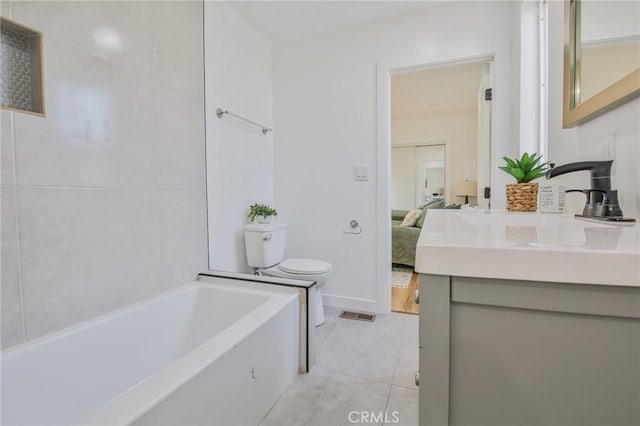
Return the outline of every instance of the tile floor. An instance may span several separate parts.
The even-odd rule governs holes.
[[[418,425],[418,390],[414,383],[414,374],[418,367],[418,316],[397,313],[378,315],[374,323],[342,319],[337,317],[341,309],[327,306],[325,310],[326,322],[317,328],[317,366],[308,374],[299,376],[295,382],[289,386],[261,423],[262,426],[304,425],[309,426],[333,426],[358,424],[375,424]],[[388,422],[365,420],[359,412],[373,413],[375,417],[387,415]]]

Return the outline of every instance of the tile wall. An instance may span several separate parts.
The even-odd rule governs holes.
[[[1,13],[6,17],[43,32],[46,118],[5,111],[1,111],[2,283],[2,348],[12,346],[88,319],[191,280],[207,266],[204,119],[203,34],[203,1],[167,2],[140,1],[124,2],[51,2],[3,1]]]

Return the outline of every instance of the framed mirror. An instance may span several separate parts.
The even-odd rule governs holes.
[[[565,21],[563,127],[568,128],[588,120],[640,94],[640,1],[597,1],[565,0]]]

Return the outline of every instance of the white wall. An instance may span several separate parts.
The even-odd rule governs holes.
[[[517,148],[511,126],[512,48],[511,38],[515,13],[511,2],[470,2],[450,4],[429,9],[425,12],[360,26],[324,37],[274,44],[274,125],[277,130],[275,148],[275,183],[277,204],[283,220],[289,223],[287,254],[325,259],[333,264],[334,272],[326,287],[328,302],[356,308],[376,310],[383,297],[378,291],[378,281],[387,280],[376,273],[377,233],[385,231],[376,229],[376,186],[384,183],[388,177],[378,175],[376,168],[377,118],[376,67],[379,62],[395,68],[484,55],[495,53],[495,100],[494,159],[515,152]],[[504,185],[509,177],[494,174],[494,207],[504,204]],[[355,182],[352,178],[352,166],[369,165],[370,177],[369,182]],[[349,235],[342,232],[352,218],[358,220],[364,229],[361,235]]]
[[[2,347],[10,346],[91,318],[191,280],[206,267],[206,225],[202,48],[202,3],[194,2],[2,2],[2,15],[44,32],[44,71],[47,118],[5,111],[1,111],[2,171]],[[116,44],[100,45],[94,31],[107,28],[115,37]]]
[[[209,240],[209,263],[211,269],[244,272],[248,272],[242,230],[250,205],[256,202],[273,204],[273,143],[271,134],[266,136],[256,127],[245,125],[241,121],[227,117],[220,120],[216,115],[216,108],[222,108],[270,127],[272,120],[271,50],[270,43],[241,18],[226,2],[205,2],[205,61],[207,176]]]
[[[451,166],[450,177],[451,181],[448,186],[449,191],[446,195],[446,204],[455,203],[460,204],[464,202],[464,197],[454,197],[453,190],[456,182],[466,180],[477,180],[478,119],[477,110],[463,113],[432,115],[423,117],[397,118],[392,118],[392,145],[396,145],[409,142],[415,143],[423,140],[435,140],[439,138],[446,139],[451,146]],[[475,200],[471,200],[471,204],[476,204]]]
[[[588,160],[605,160],[610,158],[603,148],[606,140],[613,140],[613,149],[614,167],[612,181],[613,188],[619,190],[619,199],[625,215],[637,218],[640,214],[640,139],[640,98],[635,99],[587,122],[570,129],[562,129],[563,40],[563,2],[549,2],[549,160],[559,165],[569,162]],[[587,189],[590,185],[589,172],[578,172],[554,178],[559,182],[565,182],[567,188]],[[584,203],[584,198],[575,193],[567,196],[568,209],[575,213],[581,212]]]

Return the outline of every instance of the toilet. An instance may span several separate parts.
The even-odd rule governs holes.
[[[316,281],[317,295],[315,304],[316,316],[316,326],[321,325],[325,320],[322,298],[322,288],[327,281],[332,271],[332,265],[326,261],[304,258],[291,258],[283,260],[286,238],[286,224],[282,223],[256,224],[252,223],[244,227],[244,233],[247,258],[249,266],[255,269],[256,274],[277,277],[310,281]]]

